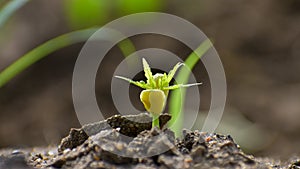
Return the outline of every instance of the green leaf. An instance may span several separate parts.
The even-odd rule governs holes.
[[[180,88],[190,87],[200,85],[203,83],[194,83],[192,84],[178,84],[166,87],[163,88],[163,90],[172,90]]]
[[[129,82],[130,83],[135,85],[144,89],[147,89],[148,87],[148,85],[143,81],[139,81],[141,82],[134,81],[128,78],[120,76],[113,76],[115,77]]]
[[[192,84],[180,84],[180,87],[184,88],[189,87],[201,85],[203,83],[194,83]]]
[[[149,65],[145,59],[143,57],[142,61],[143,63],[143,67],[145,75],[145,76],[147,79],[147,83],[154,88],[156,87],[156,85],[152,74],[151,69]]]
[[[168,86],[163,88],[163,90],[172,90],[180,88],[180,84],[175,84],[177,85]]]
[[[179,63],[176,64],[173,69],[169,72],[167,80],[168,83],[170,83],[170,82],[174,76],[180,66],[181,68],[181,66],[185,64],[179,62]]]

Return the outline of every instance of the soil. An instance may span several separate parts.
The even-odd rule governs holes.
[[[153,169],[158,168],[162,169],[175,168],[181,169],[188,168],[255,168],[273,168],[278,169],[285,168],[296,169],[300,168],[300,158],[294,158],[285,163],[266,158],[257,158],[251,155],[245,154],[230,135],[222,135],[214,133],[208,133],[196,131],[183,130],[183,138],[176,138],[173,132],[164,125],[170,120],[170,115],[162,115],[160,118],[161,129],[151,127],[151,117],[147,114],[140,114],[138,115],[123,116],[117,115],[112,117],[104,121],[86,125],[79,129],[71,129],[69,135],[62,139],[61,143],[56,147],[25,149],[14,150],[8,149],[0,151],[0,168],[28,169],[37,168],[62,168],[66,169],[73,168],[79,169],[84,168],[94,169],[99,168],[116,168],[125,169],[129,168],[142,169]]]

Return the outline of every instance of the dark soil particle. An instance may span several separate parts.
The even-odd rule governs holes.
[[[61,143],[58,148],[58,152],[60,152],[60,153],[67,148],[72,149],[76,147],[81,144],[88,139],[89,136],[85,133],[85,131],[80,129],[76,129],[72,128],[70,131],[69,135],[65,138],[62,139]]]
[[[57,168],[70,169],[100,169],[98,168],[135,169],[190,169],[194,168],[198,169],[221,168],[253,168],[266,169],[270,168],[279,169],[283,168],[300,169],[300,159],[296,157],[289,162],[285,163],[275,162],[270,159],[266,159],[256,158],[250,155],[245,154],[229,135],[212,134],[196,131],[183,130],[183,138],[175,138],[174,133],[167,128],[151,128],[151,117],[146,114],[140,114],[129,116],[114,116],[104,121],[83,126],[81,129],[72,129],[67,137],[62,139],[61,143],[58,147],[57,152],[49,149],[29,150],[0,151],[0,168],[20,168],[24,169],[39,168],[46,168],[53,169]],[[164,115],[160,119],[163,126],[170,119],[168,115]]]

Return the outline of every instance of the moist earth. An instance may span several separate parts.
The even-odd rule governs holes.
[[[152,118],[147,114],[123,116],[117,115],[100,122],[86,125],[79,129],[71,129],[69,135],[62,139],[61,143],[56,147],[54,147],[14,150],[8,149],[0,151],[0,168],[28,169],[39,168],[47,168],[52,169],[57,168],[70,169],[68,168],[82,169],[86,168],[91,169],[108,168],[125,169],[129,168],[140,169],[173,169],[196,168],[200,169],[219,168],[258,168],[262,169],[267,168],[282,169],[280,168],[300,169],[300,158],[295,157],[285,163],[266,158],[256,158],[243,152],[230,135],[225,135],[195,131],[182,130],[182,138],[176,138],[173,132],[164,125],[172,118],[166,114],[160,115],[160,124],[161,128],[152,128],[151,122]]]

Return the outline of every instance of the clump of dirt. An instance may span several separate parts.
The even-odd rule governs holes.
[[[60,146],[59,144],[58,152],[60,152],[60,153],[66,149],[72,149],[83,143],[88,137],[88,135],[91,136],[96,134],[103,130],[109,129],[113,128],[118,130],[121,134],[131,137],[135,137],[140,133],[145,130],[150,130],[152,127],[152,118],[146,113],[142,113],[138,115],[128,115],[126,116],[116,115],[109,118],[107,120],[94,123],[85,125],[81,128],[80,129],[76,129],[72,128],[68,136],[62,139]],[[171,116],[167,114],[162,114],[159,118],[159,123],[161,127],[164,127],[167,122],[171,119]]]
[[[175,138],[174,133],[169,129],[165,127],[160,129],[156,128],[151,128],[151,117],[146,114],[140,114],[131,116],[115,116],[103,121],[83,126],[81,129],[72,129],[67,137],[63,139],[56,152],[48,149],[32,150],[19,150],[12,153],[1,153],[6,155],[0,156],[0,168],[17,167],[13,164],[19,165],[23,168],[87,168],[91,169],[95,168],[135,168],[143,169],[160,168],[162,169],[169,168],[173,169],[196,168],[289,168],[293,169],[300,168],[300,158],[295,158],[291,162],[284,164],[268,159],[261,159],[245,154],[230,136],[194,131],[183,130],[183,138]],[[164,115],[160,117],[162,127],[170,119],[170,115]]]

